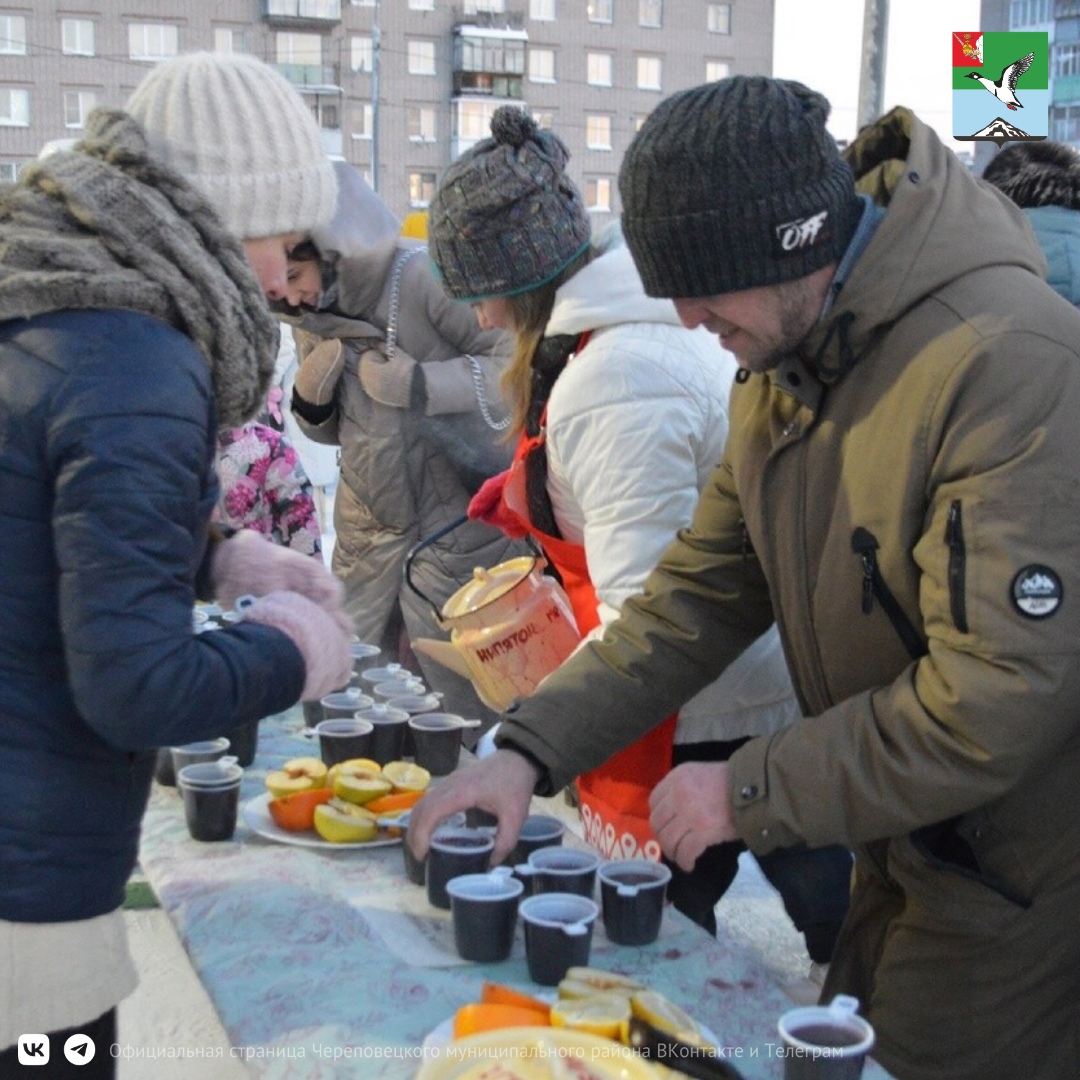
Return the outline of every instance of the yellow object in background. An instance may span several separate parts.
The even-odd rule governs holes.
[[[402,225],[401,233],[402,237],[424,240],[428,239],[428,216],[426,211],[413,211],[406,216]]]

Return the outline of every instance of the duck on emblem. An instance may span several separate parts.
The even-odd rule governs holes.
[[[1032,52],[1009,65],[1003,69],[1000,79],[995,82],[976,72],[969,73],[965,77],[976,80],[987,90],[1010,109],[1014,111],[1019,107],[1023,107],[1015,95],[1016,82],[1029,68],[1034,60],[1034,53]]]

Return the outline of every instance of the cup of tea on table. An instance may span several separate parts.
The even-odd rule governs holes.
[[[598,873],[605,930],[609,940],[616,944],[627,945],[645,945],[653,942],[659,937],[667,886],[672,876],[670,869],[662,863],[644,859],[609,861],[600,866]]]
[[[874,1045],[875,1034],[870,1022],[858,1015],[859,999],[845,995],[836,995],[829,1004],[796,1008],[783,1013],[778,1023],[778,1032],[784,1043],[785,1080],[858,1080],[862,1073],[866,1056]]]
[[[517,920],[519,902],[524,886],[507,867],[499,867],[486,873],[461,875],[450,879],[445,888],[450,898],[456,948],[462,958],[479,963],[503,961],[510,956]]]
[[[446,890],[447,883],[453,878],[462,875],[486,872],[495,840],[489,831],[458,827],[438,830],[431,837],[426,864],[426,883],[429,902],[434,906],[447,910],[451,907],[449,895]]]
[[[193,839],[206,842],[230,840],[235,832],[240,784],[244,769],[229,758],[215,761],[187,765],[177,771],[177,785],[183,798],[186,823]]]
[[[550,892],[527,898],[520,903],[519,911],[523,922],[526,956],[530,977],[539,985],[554,986],[560,982],[572,966],[588,966],[594,925],[600,909],[595,901],[577,894]]]
[[[558,846],[542,848],[532,852],[525,863],[514,865],[513,872],[531,887],[531,894],[536,895],[549,892],[572,893],[591,898],[594,894],[597,871],[601,860],[594,852]]]

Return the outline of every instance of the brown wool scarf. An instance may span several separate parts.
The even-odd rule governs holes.
[[[212,207],[183,178],[150,157],[142,128],[123,111],[97,108],[88,119],[85,139],[70,151],[56,153],[25,168],[18,184],[0,187],[0,321],[71,309],[130,309],[158,318],[190,337],[203,354],[210,369],[221,427],[237,426],[255,414],[264,400],[276,359],[279,329],[239,240],[228,233]]]

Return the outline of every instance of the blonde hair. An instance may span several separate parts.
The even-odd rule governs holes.
[[[550,319],[557,289],[592,260],[593,254],[591,246],[570,263],[552,280],[536,288],[503,298],[508,306],[509,319],[514,337],[514,348],[511,361],[501,377],[502,392],[511,412],[511,423],[506,437],[508,441],[517,437],[525,430],[535,391],[533,362]]]

